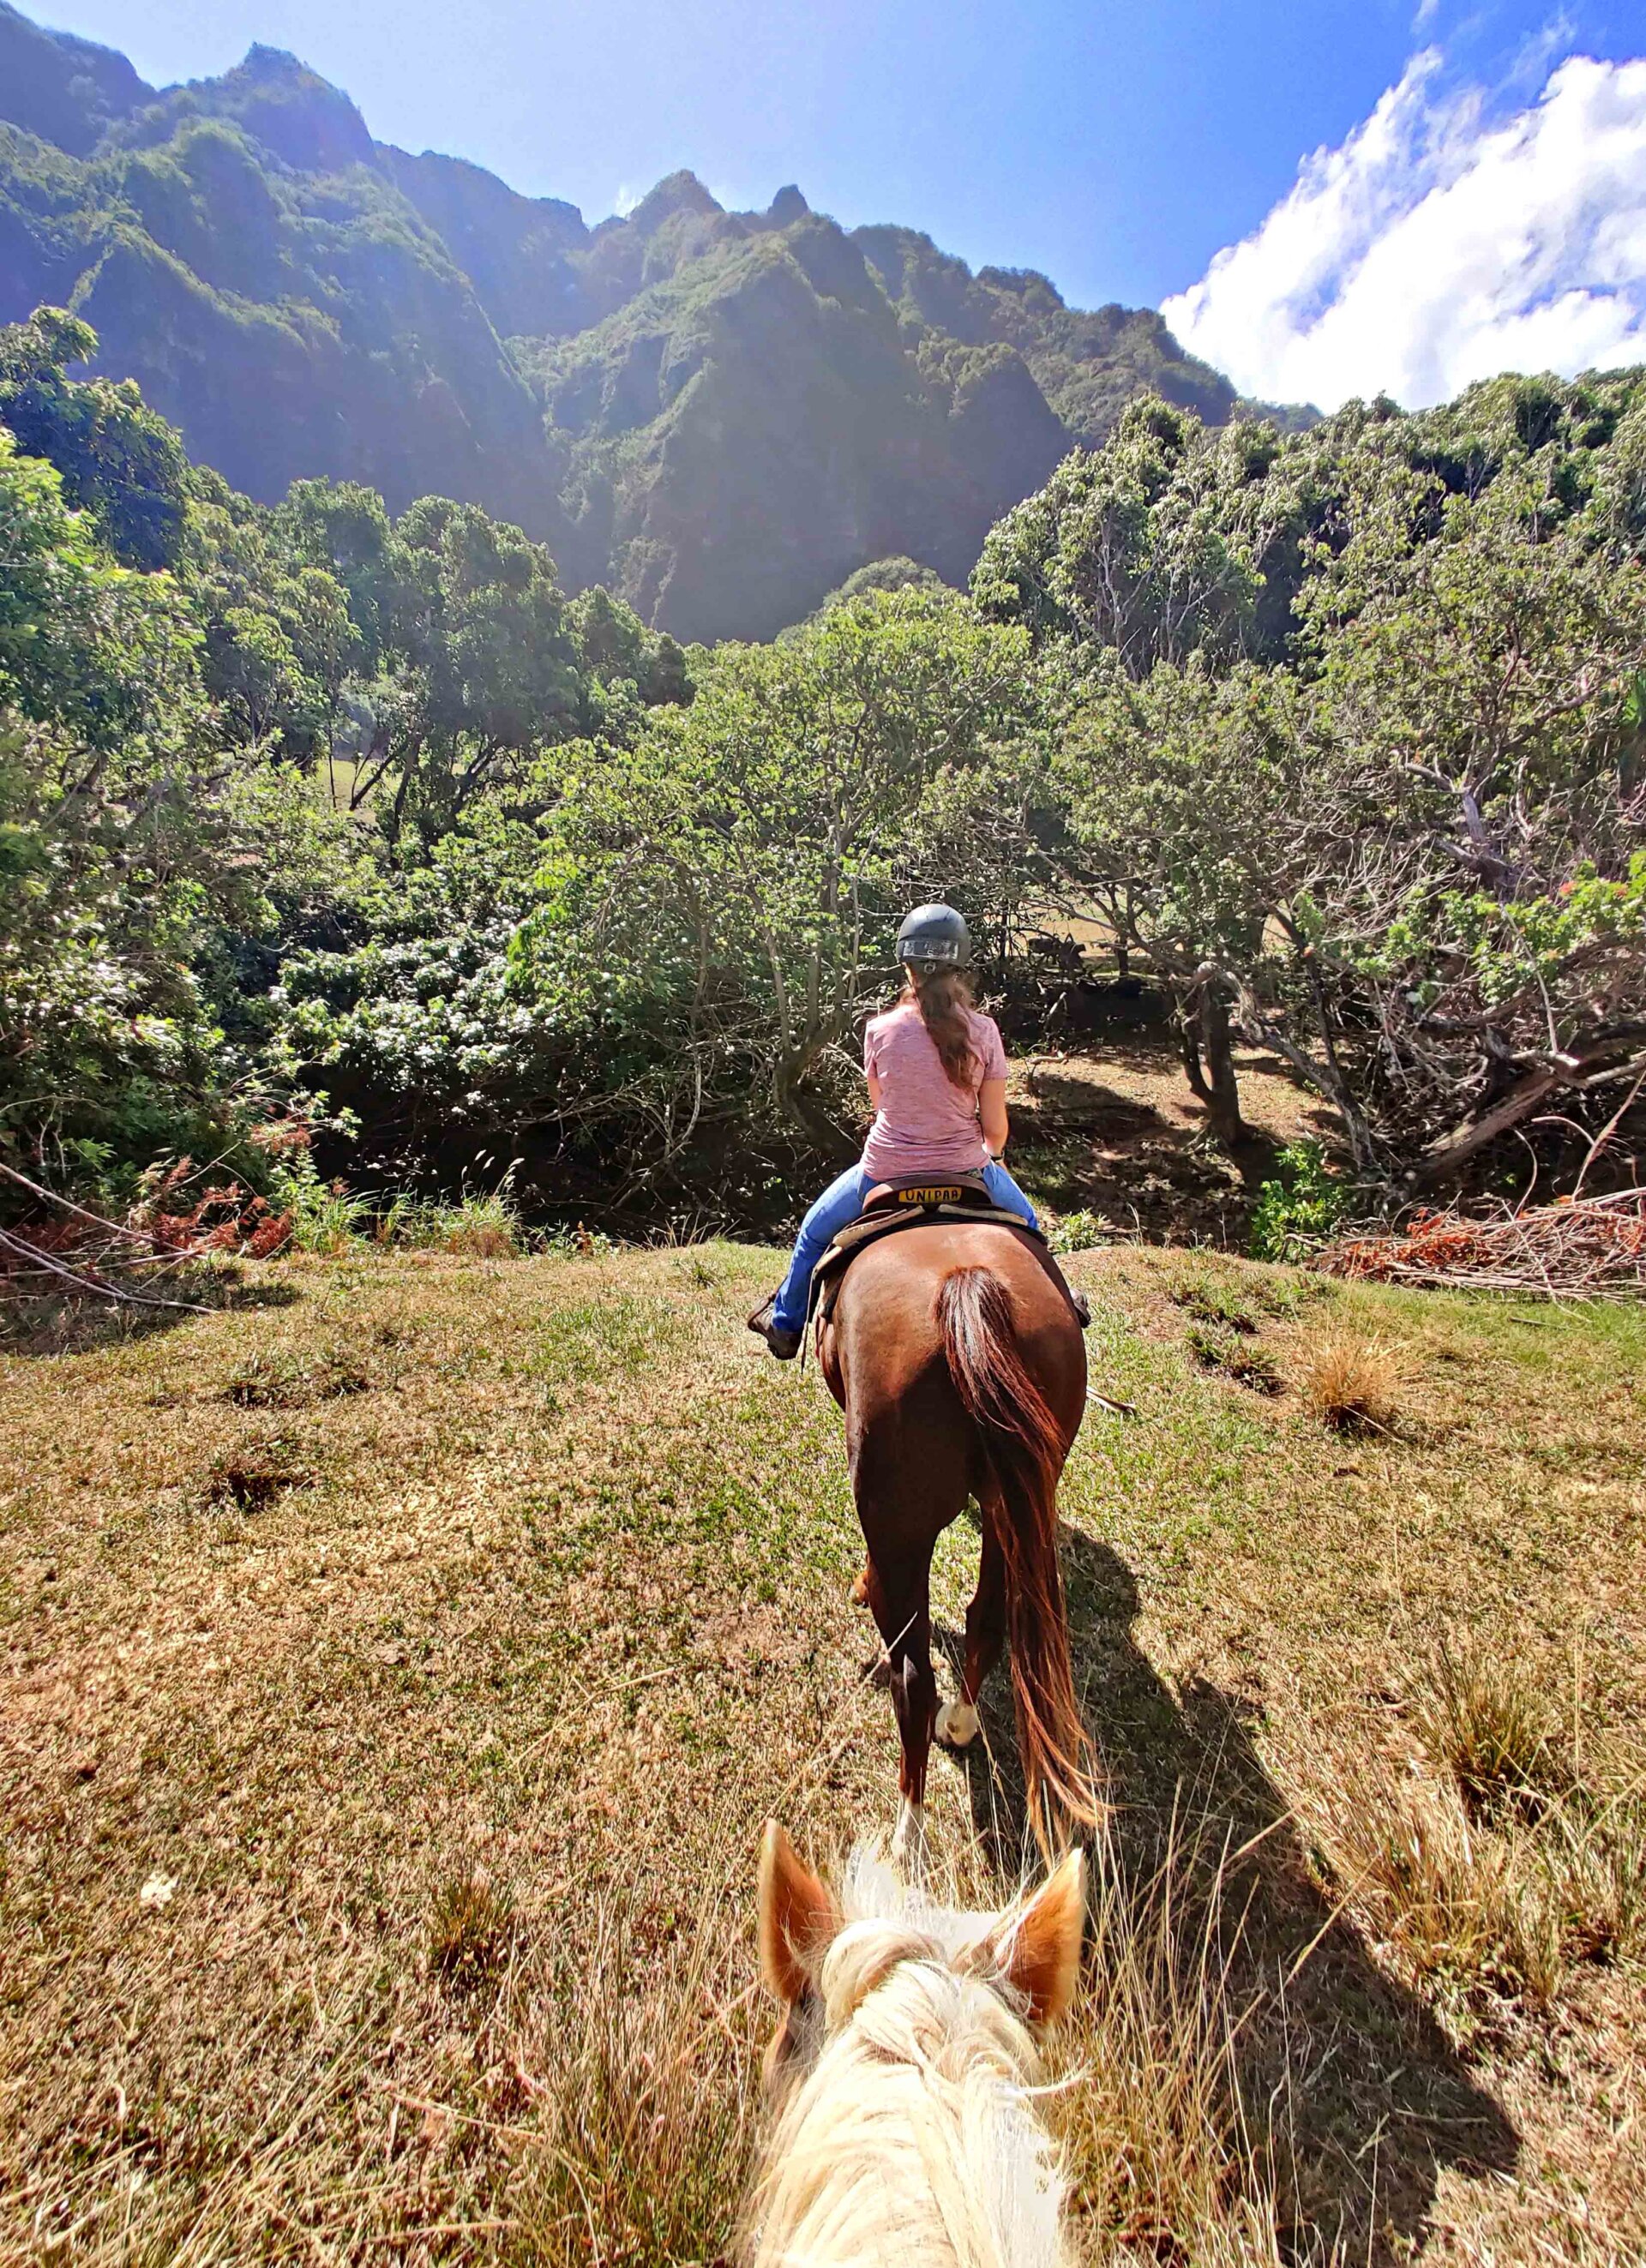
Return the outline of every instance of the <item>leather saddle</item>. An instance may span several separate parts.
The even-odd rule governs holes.
[[[1063,1279],[1042,1230],[1030,1228],[1018,1213],[993,1204],[980,1172],[895,1178],[875,1185],[867,1193],[862,1212],[838,1235],[818,1263],[812,1280],[808,1316],[808,1332],[816,1320],[830,1317],[846,1270],[860,1251],[888,1236],[933,1223],[960,1220],[971,1225],[1000,1225],[1036,1244],[1049,1271],[1061,1283]]]

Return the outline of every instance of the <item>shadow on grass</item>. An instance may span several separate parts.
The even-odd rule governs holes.
[[[169,1285],[163,1296],[171,1305],[141,1305],[110,1300],[92,1292],[30,1297],[0,1286],[0,1353],[22,1357],[50,1357],[100,1351],[159,1336],[207,1314],[291,1307],[304,1297],[298,1286],[279,1281],[236,1282],[215,1277],[192,1282],[185,1278]]]
[[[1518,2139],[1496,2102],[1477,2084],[1423,2004],[1378,1970],[1360,1934],[1322,1892],[1284,1799],[1263,1767],[1254,1737],[1256,1712],[1207,1680],[1193,1681],[1178,1698],[1162,1681],[1132,1635],[1140,1602],[1131,1571],[1112,1550],[1066,1526],[1061,1535],[1077,1684],[1116,1810],[1111,1830],[1125,1880],[1142,1896],[1173,1852],[1177,1933],[1191,1965],[1209,1933],[1227,1963],[1227,2002],[1232,2012],[1251,2011],[1238,2032],[1235,2058],[1248,2130],[1267,2148],[1280,2181],[1288,2250],[1302,2257],[1340,2244],[1346,2257],[1391,2268],[1422,2242],[1443,2169],[1506,2173],[1516,2164]],[[1007,1887],[1020,1879],[1024,1833],[1022,1791],[1005,1665],[982,1697],[985,1734],[965,1755],[974,1825]]]

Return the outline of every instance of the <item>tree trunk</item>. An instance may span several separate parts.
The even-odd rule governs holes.
[[[1236,1076],[1233,1061],[1229,1003],[1222,983],[1215,975],[1207,975],[1199,984],[1196,1022],[1196,1052],[1205,1069],[1196,1090],[1207,1105],[1208,1123],[1215,1138],[1227,1145],[1250,1139],[1250,1132],[1242,1117]]]
[[[1186,1081],[1196,1097],[1209,1106],[1211,1100],[1211,1088],[1201,1064],[1197,1024],[1197,1009],[1192,998],[1180,1002],[1177,1018],[1182,1064]]]

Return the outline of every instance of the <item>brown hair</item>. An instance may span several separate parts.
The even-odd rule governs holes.
[[[938,966],[921,970],[909,964],[901,999],[919,1005],[923,1022],[936,1048],[948,1079],[957,1087],[968,1091],[976,1084],[977,1060],[968,1014],[973,1002],[969,977],[960,969]]]

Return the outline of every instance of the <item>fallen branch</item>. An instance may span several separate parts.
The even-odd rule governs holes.
[[[205,1314],[212,1312],[202,1305],[164,1299],[151,1294],[137,1292],[70,1268],[14,1232],[0,1229],[0,1248],[30,1263],[37,1272],[45,1272],[66,1283],[78,1293],[142,1307],[165,1309],[182,1313]]]
[[[1318,1254],[1314,1264],[1326,1272],[1354,1279],[1440,1288],[1473,1289],[1549,1299],[1646,1299],[1646,1189],[1635,1188],[1597,1197],[1569,1198],[1495,1219],[1467,1219],[1454,1211],[1420,1213],[1404,1230],[1387,1233],[1360,1233],[1340,1239]]]
[[[0,1174],[39,1198],[52,1204],[115,1237],[153,1247],[164,1253],[172,1249],[151,1233],[114,1223],[29,1178],[0,1160]]]
[[[1114,1415],[1131,1418],[1139,1415],[1137,1405],[1112,1398],[1089,1386],[1087,1392],[1088,1403],[1096,1405]]]

